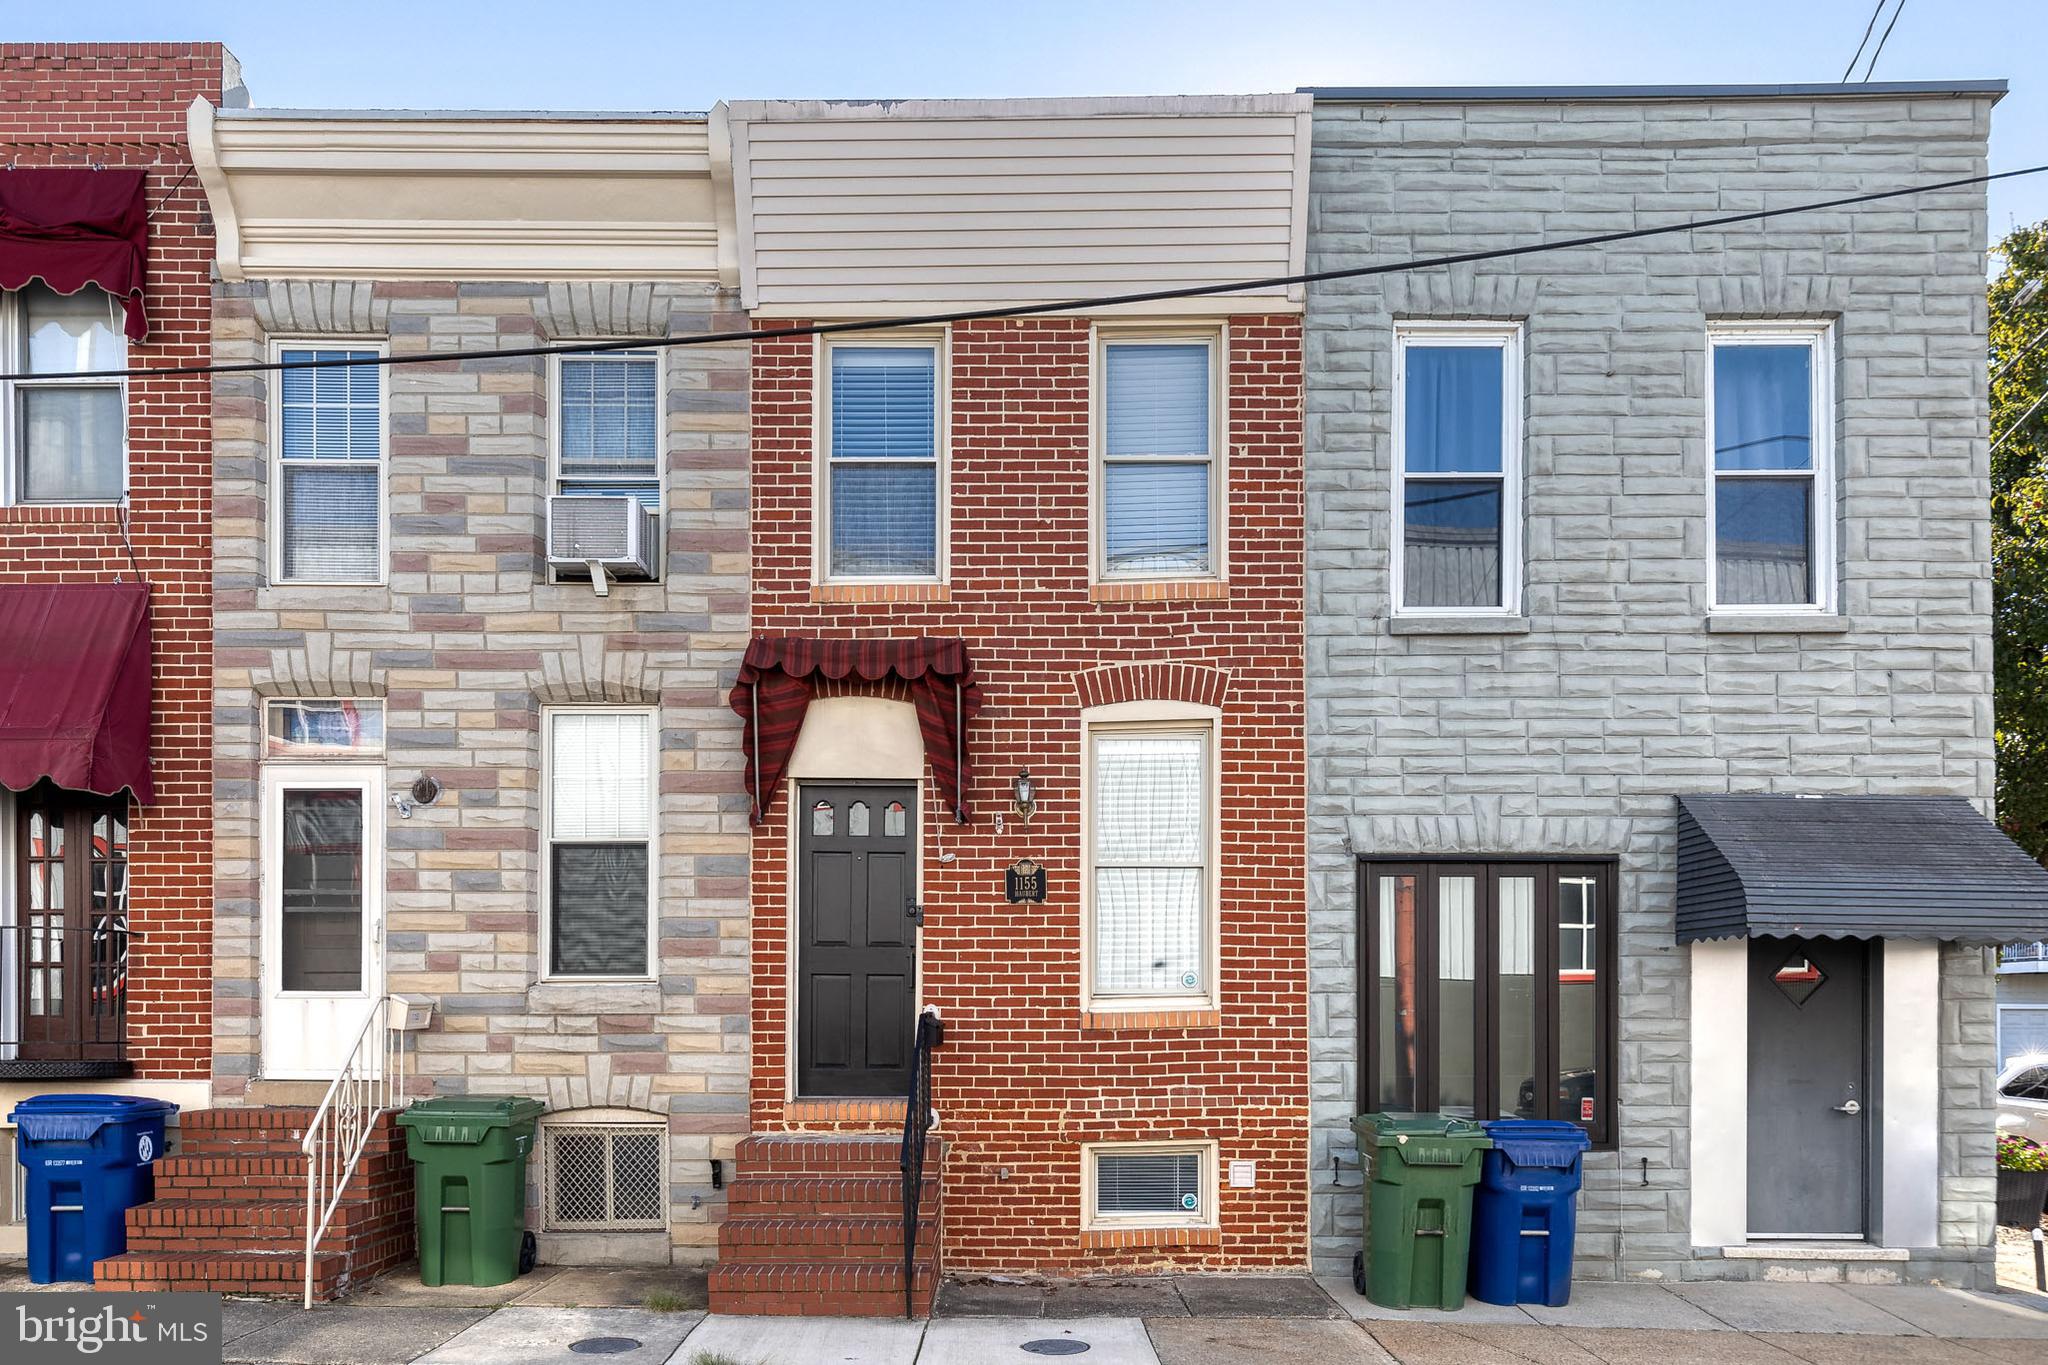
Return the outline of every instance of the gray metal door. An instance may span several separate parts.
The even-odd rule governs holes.
[[[1868,945],[1859,941],[1757,938],[1750,945],[1748,1148],[1748,1229],[1754,1237],[1858,1238],[1866,1235],[1866,1173],[1869,1126],[1876,1118],[1867,1105],[1866,1056]]]
[[[902,1095],[907,1085],[914,1000],[916,787],[804,785],[795,815],[799,820],[799,901],[798,1094],[807,1097]]]

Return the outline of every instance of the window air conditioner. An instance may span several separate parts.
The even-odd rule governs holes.
[[[661,536],[659,514],[628,495],[562,495],[549,498],[546,542],[548,562],[558,569],[587,569],[598,595],[608,595],[608,578],[651,580],[658,574]]]

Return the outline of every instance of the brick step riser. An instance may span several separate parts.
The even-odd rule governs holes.
[[[192,1177],[157,1182],[154,1197],[184,1202],[221,1204],[282,1202],[296,1199],[303,1203],[306,1196],[305,1181],[284,1179],[260,1180],[247,1179],[235,1184],[219,1184]],[[411,1188],[411,1181],[407,1179],[382,1182],[351,1181],[347,1198],[358,1202],[398,1196]]]
[[[181,1134],[173,1155],[183,1157],[201,1156],[218,1158],[299,1159],[304,1155],[299,1135],[273,1137],[260,1139],[223,1136],[189,1137]],[[402,1137],[395,1140],[377,1138],[365,1145],[364,1160],[380,1155],[404,1157],[406,1148]]]
[[[185,1291],[222,1292],[296,1299],[304,1289],[304,1258],[302,1252],[261,1253],[245,1251],[224,1251],[196,1256],[188,1249],[166,1253],[128,1253],[99,1262],[95,1269],[96,1287],[107,1290],[168,1292]],[[335,1299],[350,1288],[416,1256],[415,1244],[409,1226],[401,1233],[395,1232],[342,1255],[322,1250],[316,1259],[315,1298],[324,1301]]]
[[[158,1198],[178,1198],[167,1191],[214,1191],[252,1201],[292,1197],[288,1195],[245,1193],[260,1188],[287,1188],[304,1200],[308,1176],[306,1170],[276,1169],[225,1171],[204,1166],[195,1168],[172,1159],[158,1163],[154,1183]],[[414,1179],[411,1165],[360,1165],[348,1180],[349,1193],[358,1195],[410,1187]]]
[[[710,1271],[709,1290],[711,1311],[725,1314],[771,1316],[847,1316],[900,1317],[905,1309],[900,1271],[848,1274],[849,1267],[812,1265],[807,1268],[769,1267],[752,1270],[721,1265]],[[912,1307],[914,1315],[930,1316],[938,1277],[936,1265],[921,1262],[916,1269]]]
[[[900,1266],[903,1258],[900,1230],[885,1238],[835,1239],[827,1232],[796,1240],[756,1241],[730,1240],[721,1234],[719,1245],[719,1263],[728,1265],[815,1264],[826,1257],[841,1263],[872,1263]],[[936,1236],[928,1229],[920,1229],[915,1253],[919,1262],[929,1262],[937,1256]]]
[[[162,1223],[138,1225],[130,1219],[125,1240],[129,1250],[212,1250],[236,1246],[268,1250],[301,1250],[305,1239],[304,1216],[297,1219],[242,1223]],[[411,1222],[409,1209],[402,1215],[389,1214],[346,1220],[337,1215],[322,1235],[322,1249],[342,1249],[348,1240],[372,1237],[385,1229]]]
[[[264,1201],[257,1200],[152,1202],[127,1209],[125,1223],[130,1235],[177,1229],[194,1231],[237,1230],[266,1234],[283,1229],[304,1229],[305,1203],[302,1195],[294,1200]],[[411,1219],[413,1201],[395,1192],[372,1199],[353,1190],[335,1207],[329,1220],[329,1228],[360,1226],[380,1221]]]
[[[843,1291],[814,1295],[774,1291],[752,1292],[729,1292],[713,1295],[711,1311],[728,1316],[779,1316],[875,1318],[902,1318],[904,1305],[900,1292]],[[931,1317],[933,1297],[928,1293],[912,1301],[912,1315],[918,1317]]]
[[[744,1179],[735,1181],[728,1191],[728,1217],[798,1217],[815,1216],[902,1217],[901,1185],[894,1182],[863,1182],[849,1189],[844,1182],[768,1181]],[[920,1216],[935,1216],[940,1203],[938,1182],[926,1181],[920,1204]]]

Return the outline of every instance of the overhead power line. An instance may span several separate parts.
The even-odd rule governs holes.
[[[1840,78],[1843,83],[1848,82],[1869,43],[1878,18],[1883,12],[1887,0],[1877,0],[1858,46]]]
[[[863,333],[1065,313],[1096,312],[1117,307],[1372,277],[1565,251],[1763,221],[2048,173],[2048,163],[2035,166],[1780,207],[1726,214],[1662,225],[1369,265],[1157,290],[950,311],[884,319],[818,323],[671,336],[482,349],[286,361],[260,361],[76,371],[68,373],[0,373],[0,380],[143,378],[452,363],[466,360],[527,358],[697,346],[793,337]]]
[[[1881,56],[1885,46],[1903,11],[1906,0],[1897,0],[1897,4],[1893,11],[1892,16],[1881,36],[1862,77],[1863,82],[1868,82],[1871,78],[1878,60]]]

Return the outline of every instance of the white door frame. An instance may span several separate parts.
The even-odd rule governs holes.
[[[260,1011],[262,1076],[267,1079],[331,1079],[344,1063],[370,999],[383,994],[384,814],[385,767],[381,764],[317,762],[266,765],[262,772],[260,813],[261,857]],[[362,986],[349,993],[284,991],[281,982],[282,807],[286,790],[360,790],[363,803],[362,860]]]

